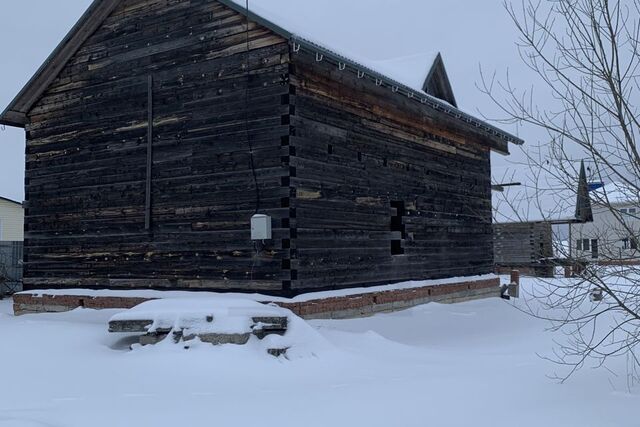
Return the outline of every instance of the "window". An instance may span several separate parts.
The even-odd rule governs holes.
[[[588,239],[583,239],[583,250],[585,251],[589,251],[590,249],[590,240]]]
[[[395,236],[391,241],[391,255],[403,255],[405,252],[403,246],[403,242],[406,237],[406,228],[403,222],[403,218],[406,213],[405,203],[402,201],[391,201],[390,207],[395,210],[395,214],[391,216],[390,228],[391,232],[395,232]],[[400,239],[396,238],[400,236]]]
[[[628,211],[629,214],[636,214],[637,210],[636,212],[636,208],[629,208]]]
[[[596,239],[592,239],[591,242],[591,246],[592,258],[598,258],[599,254],[598,249],[598,240]]]
[[[634,237],[629,237],[631,238],[626,238],[621,240],[623,249],[628,249],[637,250],[638,248],[638,239]]]
[[[582,251],[582,239],[578,239],[576,242],[576,248],[578,251]]]
[[[629,209],[624,208],[620,209],[620,212],[624,214],[625,214],[629,211],[627,210]]]

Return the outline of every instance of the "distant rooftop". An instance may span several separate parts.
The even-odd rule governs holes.
[[[620,182],[612,182],[590,192],[590,196],[594,204],[600,204],[598,205],[609,204],[613,205],[618,204],[638,203],[640,200],[640,195],[638,191],[639,186],[634,187]]]
[[[22,203],[5,197],[0,196],[0,201],[4,201],[12,203],[18,205],[22,206]]]

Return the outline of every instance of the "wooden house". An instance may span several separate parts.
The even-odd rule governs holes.
[[[457,109],[441,57],[437,57],[422,88],[411,87],[305,39],[246,10],[232,0],[96,0],[1,116],[0,123],[25,128],[27,138],[25,276],[25,288],[138,288],[249,291],[287,295],[311,291],[413,280],[480,275],[493,271],[490,151],[507,155],[509,143],[522,144],[519,139]],[[272,238],[252,242],[249,222],[255,213],[269,216]]]

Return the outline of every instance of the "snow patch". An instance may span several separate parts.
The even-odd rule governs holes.
[[[493,274],[455,277],[442,279],[415,281],[410,281],[393,284],[368,287],[353,288],[329,291],[307,293],[291,298],[276,297],[259,294],[225,293],[214,292],[180,291],[135,290],[83,289],[56,289],[25,291],[17,294],[33,295],[37,297],[48,296],[64,296],[68,295],[90,297],[116,297],[156,299],[167,298],[208,298],[227,297],[259,302],[279,302],[286,303],[305,302],[313,300],[398,290],[405,290],[431,286],[439,286],[467,282],[472,282],[499,279],[497,275]]]

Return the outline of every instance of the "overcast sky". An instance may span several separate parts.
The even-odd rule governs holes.
[[[481,111],[488,116],[495,116],[496,106],[475,88],[480,79],[479,66],[490,72],[497,71],[503,76],[508,68],[518,83],[529,84],[527,73],[519,58],[515,43],[517,34],[502,5],[502,0],[251,0],[257,9],[268,7],[276,17],[308,32],[330,46],[343,52],[378,60],[442,51],[459,107],[476,115]],[[90,0],[26,0],[14,1],[4,0],[0,10],[0,36],[10,48],[3,49],[0,71],[0,109],[4,109],[90,4]],[[8,128],[0,131],[0,196],[21,200],[24,196],[24,130]],[[516,153],[510,158],[494,155],[494,174],[498,180],[509,163],[522,157]],[[505,127],[530,142],[538,143],[534,134]]]

